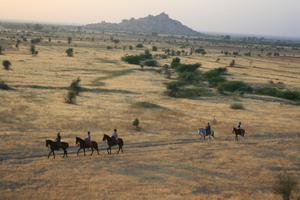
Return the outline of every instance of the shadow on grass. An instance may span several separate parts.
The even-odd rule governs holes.
[[[95,88],[88,88],[82,87],[81,90],[81,92],[89,92],[98,94],[101,93],[111,93],[128,94],[139,94],[137,93],[126,90],[111,89]],[[67,90],[70,88],[68,87],[64,87],[50,86],[32,85],[16,85],[13,87],[20,88],[29,88],[34,89],[51,90]]]

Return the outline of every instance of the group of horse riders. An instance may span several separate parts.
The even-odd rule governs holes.
[[[212,134],[213,131],[210,123],[208,121],[206,128],[205,126],[204,133],[202,130],[204,129],[200,128],[198,129],[198,133],[199,135],[203,134],[207,136],[208,136],[212,135],[213,137],[213,132]],[[238,123],[237,130],[243,130],[242,126],[242,122],[241,121]]]
[[[112,132],[111,138],[113,139],[115,143],[118,143],[118,138],[119,138],[117,130],[118,129],[114,129],[113,134]],[[91,133],[89,130],[87,133],[87,138],[85,138],[85,139],[86,144],[90,144],[88,145],[91,146],[92,139],[91,138]],[[61,146],[61,135],[59,131],[55,140],[55,141],[57,144],[57,146]]]

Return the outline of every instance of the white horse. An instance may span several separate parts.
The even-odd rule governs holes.
[[[201,140],[203,138],[205,141],[205,137],[208,136],[209,136],[209,140],[210,139],[214,138],[214,131],[211,129],[210,133],[205,130],[207,129],[203,128],[199,128],[198,130],[198,134],[201,136]]]

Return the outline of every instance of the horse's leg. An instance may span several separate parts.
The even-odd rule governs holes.
[[[99,156],[99,150],[97,146],[96,151],[97,149],[97,153]]]
[[[53,159],[55,159],[55,151],[53,149]]]
[[[52,152],[52,150],[51,150],[48,155],[48,160]]]
[[[77,152],[77,156],[79,156],[79,153],[81,149],[80,147]]]
[[[109,153],[109,146],[107,149],[108,155]]]
[[[68,156],[67,149],[65,149],[65,152],[67,158]]]
[[[117,154],[119,154],[120,150],[120,144],[119,147]]]
[[[94,150],[94,149],[95,148],[91,147],[92,152],[91,155],[92,157]]]
[[[83,148],[84,154],[85,157],[85,148]]]

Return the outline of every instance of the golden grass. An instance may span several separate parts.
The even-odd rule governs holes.
[[[70,58],[65,55],[66,44],[38,45],[39,54],[36,58],[29,55],[28,46],[21,46],[20,51],[8,51],[1,59],[8,59],[13,62],[12,71],[0,70],[0,77],[16,90],[10,91],[0,91],[0,154],[1,158],[0,173],[0,199],[180,199],[281,199],[272,193],[273,177],[285,169],[299,178],[300,161],[299,152],[300,107],[280,102],[247,97],[217,96],[201,98],[195,100],[170,98],[164,95],[166,78],[154,71],[140,71],[138,66],[134,66],[123,63],[119,59],[126,53],[137,53],[136,51],[106,50],[107,43],[102,43],[98,46],[90,42],[76,42],[74,58]],[[299,68],[300,61],[292,58],[238,57],[236,61],[239,67],[228,68],[233,78],[251,83],[266,84],[271,80],[284,83],[288,87],[300,89]],[[106,146],[102,141],[103,133],[110,134],[115,127],[125,141],[124,154],[108,156],[103,149],[100,156],[77,157],[73,152],[66,160],[57,156],[56,160],[46,158],[48,151],[45,146],[45,139],[54,138],[56,131],[61,130],[63,139],[71,144],[70,153],[75,151],[75,136],[84,137],[89,129],[102,149]],[[192,56],[182,58],[183,62],[193,63],[197,62],[202,63],[203,70],[228,65],[233,57],[221,57],[219,48],[208,47],[209,53],[206,57]],[[77,77],[81,77],[81,84],[86,90],[79,95],[76,105],[67,105],[64,101],[68,85]],[[202,127],[215,117],[217,122],[213,127],[216,133],[216,140],[201,142],[196,134],[197,128]],[[230,129],[241,120],[247,131],[247,137],[236,143]],[[147,102],[159,105],[164,109],[146,109],[134,106],[138,102]],[[232,110],[229,105],[238,99],[245,106],[245,110]],[[136,132],[131,123],[135,118],[139,118],[142,131]],[[215,62],[217,56],[221,58],[220,63]],[[248,62],[253,59],[252,67]],[[170,63],[170,59],[161,62]],[[161,46],[169,46],[161,42]]]

